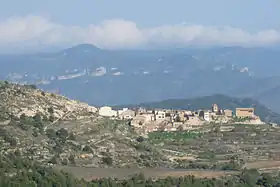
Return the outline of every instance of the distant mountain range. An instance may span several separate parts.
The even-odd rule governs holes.
[[[219,108],[232,110],[234,113],[236,108],[244,108],[251,107],[255,108],[255,112],[263,121],[270,122],[274,122],[280,124],[280,115],[272,111],[257,101],[247,98],[236,98],[218,94],[214,95],[187,99],[170,99],[157,102],[150,102],[137,104],[118,106],[114,106],[117,108],[121,108],[125,107],[129,108],[142,107],[149,109],[157,108],[168,109],[184,109],[188,110],[211,109],[213,103],[218,104]]]
[[[201,48],[189,48],[158,50],[120,50],[116,51],[100,49],[90,44],[83,44],[56,52],[14,55],[9,54],[5,55],[0,55],[0,79],[14,82],[35,84],[40,88],[52,91],[57,90],[62,94],[74,99],[78,99],[94,105],[116,105],[154,101],[158,101],[173,98],[189,98],[217,94],[223,94],[238,97],[247,97],[255,99],[275,111],[280,112],[280,97],[278,93],[280,92],[280,52],[279,48],[247,48],[237,47]]]

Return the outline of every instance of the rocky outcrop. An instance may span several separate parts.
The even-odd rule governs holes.
[[[68,119],[77,119],[92,115],[97,112],[97,108],[81,102],[73,100],[67,99],[66,97],[43,91],[35,88],[31,86],[10,84],[6,84],[0,88],[0,105],[1,109],[15,116],[20,117],[23,113],[27,116],[33,116],[38,113],[44,116],[49,117],[51,116],[55,119],[59,118]]]

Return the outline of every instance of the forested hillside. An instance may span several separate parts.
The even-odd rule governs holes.
[[[131,178],[126,180],[108,179],[95,179],[91,181],[87,181],[78,179],[68,173],[43,166],[33,161],[26,159],[22,159],[18,151],[15,151],[15,153],[7,155],[0,155],[1,174],[0,179],[0,187],[174,187],[221,187],[225,186],[232,187],[280,187],[279,177],[273,177],[267,174],[261,174],[254,170],[245,170],[238,176],[227,177],[220,179],[201,179],[190,176],[176,178],[170,177],[163,179],[147,179],[141,174],[132,176]]]

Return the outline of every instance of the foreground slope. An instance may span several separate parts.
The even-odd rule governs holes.
[[[214,178],[215,176],[208,176],[208,178],[200,176],[201,178],[182,171],[176,172],[180,175],[175,175],[167,172],[165,177],[157,177],[153,180],[147,177],[147,173],[135,174],[131,173],[131,177],[124,179],[113,179],[112,177],[107,179],[98,179],[93,176],[86,181],[78,179],[74,176],[68,173],[43,166],[36,162],[33,162],[27,159],[23,159],[19,154],[15,152],[8,155],[8,157],[1,155],[0,156],[1,169],[6,171],[1,173],[0,182],[0,187],[11,187],[15,186],[26,187],[35,187],[39,186],[44,187],[54,186],[67,187],[81,187],[114,186],[122,187],[133,186],[143,187],[150,186],[177,186],[194,187],[225,186],[240,187],[254,186],[263,187],[270,186],[275,187],[279,187],[279,176],[277,177],[265,174],[261,174],[255,170],[243,170],[243,172],[236,176],[225,176],[222,178]]]
[[[155,176],[164,177],[168,175],[179,176],[190,174],[200,175],[197,169],[202,169],[203,176],[214,176],[234,171],[238,173],[245,165],[251,168],[275,167],[279,167],[279,139],[280,129],[266,125],[251,125],[235,124],[202,126],[189,132],[180,131],[174,132],[154,132],[143,137],[136,134],[130,126],[129,121],[105,118],[100,116],[93,112],[80,113],[80,110],[71,117],[53,119],[51,114],[67,113],[68,108],[76,102],[54,94],[44,93],[29,86],[12,85],[4,83],[1,88],[2,98],[11,98],[2,102],[0,113],[0,152],[3,157],[10,158],[13,153],[37,162],[42,166],[49,165],[55,168],[62,168],[79,177],[84,177],[90,180],[95,175],[102,177],[115,174],[119,176],[126,175],[123,168],[131,168],[131,171],[139,171],[142,167],[149,178]],[[23,109],[32,104],[33,107],[46,106],[48,112],[41,110],[33,116],[22,113],[19,117],[16,111],[29,111]],[[173,168],[188,169],[187,172]],[[48,96],[53,101],[47,103]],[[91,112],[91,106],[80,104],[89,108]],[[60,107],[55,107],[63,101]],[[264,161],[260,166],[259,160]],[[19,89],[20,96],[12,96],[18,94]],[[83,112],[87,111],[84,107]]]
[[[166,159],[164,155],[150,144],[140,144],[137,140],[138,135],[133,132],[127,121],[110,119],[99,116],[95,113],[97,109],[84,103],[67,99],[65,97],[49,93],[36,89],[32,86],[24,85],[17,85],[6,83],[2,83],[0,90],[0,108],[0,141],[2,144],[0,151],[8,154],[18,148],[23,156],[30,157],[44,164],[69,165],[99,167],[114,167],[143,166],[147,167],[156,166],[170,166],[172,163]]]

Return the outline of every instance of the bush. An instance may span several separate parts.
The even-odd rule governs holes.
[[[63,149],[61,144],[57,143],[56,144],[53,148],[53,149],[56,153],[60,153],[59,154],[63,152]]]
[[[54,112],[54,110],[51,106],[49,109],[48,107],[48,112],[51,114],[55,113]]]
[[[56,133],[56,135],[60,138],[66,139],[68,136],[68,131],[66,129],[63,128],[59,129]]]
[[[55,155],[53,158],[52,156],[52,159],[48,162],[52,164],[57,164],[57,159]]]
[[[56,139],[57,136],[55,130],[53,129],[47,129],[46,132],[46,134],[48,138],[53,140]]]
[[[70,155],[69,157],[69,161],[71,164],[75,164],[75,156],[74,155]]]
[[[42,121],[41,115],[37,113],[34,117],[33,115],[33,119],[35,123],[41,123]]]
[[[111,157],[107,156],[108,157],[103,157],[102,160],[104,164],[111,165],[113,164],[113,159]]]
[[[145,140],[144,137],[140,136],[136,138],[136,141],[140,143],[144,141]]]
[[[66,159],[62,159],[62,160],[61,164],[64,165],[68,165],[68,160]]]
[[[21,153],[17,148],[17,150],[15,150],[14,154],[16,154],[14,155],[18,157],[21,156]]]
[[[87,145],[83,148],[83,150],[81,151],[88,153],[92,153],[93,152],[91,147]]]
[[[53,115],[50,115],[49,119],[47,119],[51,122],[55,122],[53,121],[55,120]]]
[[[39,135],[37,130],[35,129],[33,129],[33,131],[32,135],[35,137],[37,137]]]
[[[21,123],[19,125],[22,130],[27,131],[29,130],[29,126],[25,124]]]
[[[13,138],[12,140],[11,138],[10,145],[14,147],[18,144],[17,143],[16,139]]]
[[[37,89],[36,85],[30,84],[32,85],[25,85],[26,88],[35,89]]]
[[[75,141],[76,139],[73,133],[71,132],[68,137],[68,140],[72,140]]]

